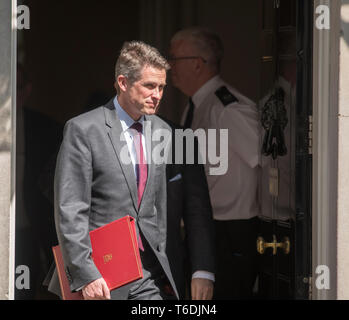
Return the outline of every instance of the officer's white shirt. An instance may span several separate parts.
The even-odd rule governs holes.
[[[209,175],[209,169],[212,165],[206,161],[205,168],[213,212],[214,219],[221,220],[249,219],[259,215],[259,209],[257,197],[258,175],[258,167],[260,163],[260,129],[258,111],[254,103],[228,84],[223,81],[219,76],[215,76],[203,85],[192,97],[195,106],[192,127],[194,131],[199,128],[203,128],[207,132],[208,129],[228,129],[228,167],[227,172],[223,175]],[[216,90],[224,86],[239,100],[225,106],[215,94]],[[183,125],[188,111],[189,106],[187,106],[182,119]],[[219,140],[217,144],[219,147]]]

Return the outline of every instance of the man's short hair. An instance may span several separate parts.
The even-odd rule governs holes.
[[[207,28],[201,27],[188,27],[190,28],[183,29],[179,31],[172,37],[171,42],[172,43],[179,41],[188,41],[193,47],[197,51],[196,54],[206,60],[208,65],[210,69],[218,73],[220,70],[221,61],[222,61],[224,53],[224,49],[223,44],[219,36],[211,30]]]
[[[119,56],[116,63],[115,72],[115,80],[120,75],[124,76],[129,80],[131,84],[140,79],[141,75],[141,72],[145,66],[150,66],[162,70],[162,69],[169,70],[170,66],[165,58],[161,55],[157,49],[143,42],[139,41],[131,41],[124,43]],[[118,94],[120,89],[117,86]]]

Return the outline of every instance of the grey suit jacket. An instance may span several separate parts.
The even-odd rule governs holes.
[[[126,164],[121,161],[122,150],[127,150],[126,140],[120,138],[122,134],[122,129],[112,100],[105,105],[70,120],[65,125],[63,141],[58,155],[55,176],[55,221],[58,239],[61,247],[67,275],[72,291],[78,289],[101,276],[91,258],[91,245],[89,235],[89,231],[109,223],[126,215],[130,215],[136,219],[137,234],[140,229],[153,250],[178,297],[177,290],[170,269],[168,260],[165,252],[166,246],[166,168],[165,164],[148,163],[148,179],[139,209],[137,205],[137,184],[132,163]],[[166,123],[156,116],[145,116],[145,121],[150,121],[152,131],[159,129],[170,129]],[[127,299],[129,289],[132,284],[116,289],[111,292],[112,299]],[[58,293],[58,284],[56,272],[54,272],[49,287],[50,291]],[[148,159],[157,143],[148,140],[146,144]],[[144,135],[147,141],[147,131]]]
[[[166,169],[167,173],[167,242],[166,251],[169,261],[172,273],[181,299],[185,299],[185,279],[190,288],[190,279],[195,271],[202,270],[215,273],[214,242],[214,229],[211,205],[204,167],[195,160],[195,164],[185,164],[185,157],[183,164],[168,164]],[[185,237],[182,240],[181,233],[181,218],[184,222]],[[170,125],[173,130],[181,128],[167,120],[163,119]],[[175,159],[176,155],[176,151],[172,143],[172,158]],[[198,150],[198,145],[195,139],[194,149],[196,155]],[[185,155],[186,144],[184,139],[183,154]],[[171,140],[173,142],[175,138],[174,133]]]

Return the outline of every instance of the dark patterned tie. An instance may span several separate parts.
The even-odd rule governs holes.
[[[138,208],[140,205],[141,201],[145,188],[147,180],[147,174],[148,172],[146,160],[144,155],[144,151],[142,141],[142,124],[136,121],[130,128],[134,130],[133,139],[134,144],[137,158],[135,168],[136,166],[136,173],[138,192]],[[144,249],[141,238],[139,235],[138,242],[139,247],[143,252]]]
[[[188,111],[184,125],[184,128],[187,129],[187,128],[191,128],[193,118],[194,110],[194,104],[191,98],[189,98],[189,107]]]
[[[147,165],[146,160],[144,155],[144,151],[142,141],[142,124],[138,122],[135,122],[130,128],[135,130],[135,132],[133,140],[136,152],[137,159],[135,167],[136,167],[137,182],[138,192],[138,206],[139,206],[143,195],[147,179]]]

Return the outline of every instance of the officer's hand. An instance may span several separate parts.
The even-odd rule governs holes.
[[[191,290],[192,300],[211,300],[213,295],[213,281],[207,279],[199,278],[193,278],[191,282]]]
[[[82,289],[82,292],[84,300],[109,300],[110,298],[110,292],[104,279],[102,278],[96,279],[98,280],[93,281],[87,285]]]

